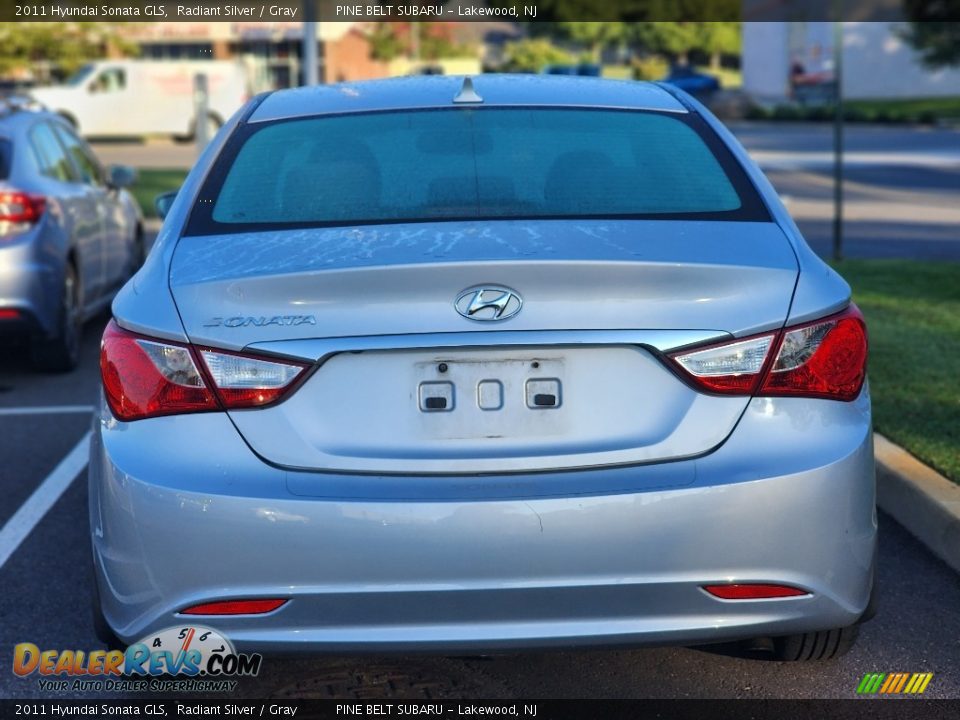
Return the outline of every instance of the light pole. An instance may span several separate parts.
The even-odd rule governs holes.
[[[318,84],[317,25],[314,0],[304,0],[303,5],[304,15],[302,45],[303,77],[303,84],[308,86]]]
[[[843,89],[842,83],[843,65],[843,37],[842,4],[839,0],[836,4],[838,17],[833,24],[834,36],[833,42],[835,98],[833,139],[834,151],[834,200],[833,241],[832,256],[834,261],[842,260],[843,230]]]

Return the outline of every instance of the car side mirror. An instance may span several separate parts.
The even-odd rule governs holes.
[[[158,196],[154,200],[154,205],[158,215],[161,220],[165,218],[174,202],[179,191],[175,190],[173,191],[169,191]]]
[[[110,165],[107,169],[107,185],[112,188],[116,189],[129,188],[137,181],[137,173],[136,169],[130,166],[122,165]]]

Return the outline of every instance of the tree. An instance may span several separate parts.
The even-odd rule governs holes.
[[[0,24],[0,47],[4,48],[0,60],[0,73],[8,73],[14,70],[34,70],[42,66],[49,67],[54,66],[69,74],[86,62],[103,56],[108,46],[115,48],[127,55],[137,55],[137,46],[124,37],[128,29],[128,23],[88,22],[46,23],[20,23],[6,22]]]
[[[622,42],[626,36],[626,24],[621,22],[556,22],[555,26],[558,33],[576,43],[586,46],[592,59],[596,61],[604,47],[614,43]]]
[[[506,66],[510,71],[531,72],[540,72],[545,66],[554,64],[563,65],[573,64],[576,60],[571,54],[557,47],[545,39],[527,39],[507,44],[505,50]]]
[[[721,54],[739,54],[741,49],[741,22],[702,22],[696,24],[696,47],[710,55],[710,67],[715,70],[719,69]]]
[[[960,22],[955,21],[960,15],[960,0],[942,0],[934,3],[927,0],[904,0],[904,10],[909,22],[900,35],[919,53],[922,63],[932,69],[960,65]]]
[[[675,59],[680,64],[686,64],[689,51],[697,46],[697,29],[695,23],[683,22],[641,22],[631,25],[631,39],[643,50],[649,53],[665,55]]]
[[[409,42],[397,31],[408,27],[408,24],[402,23],[377,22],[367,36],[371,46],[371,55],[373,59],[385,62],[389,62],[409,51]]]

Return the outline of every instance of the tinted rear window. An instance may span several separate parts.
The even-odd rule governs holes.
[[[757,198],[719,141],[709,136],[687,116],[645,112],[587,110],[458,108],[438,110],[363,114],[300,119],[244,127],[228,148],[203,195],[216,201],[199,204],[194,214],[207,232],[274,227],[483,218],[679,217],[746,219],[767,219]]]

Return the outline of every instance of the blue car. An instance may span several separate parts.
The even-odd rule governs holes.
[[[240,651],[377,652],[394,650],[451,653],[551,647],[706,643],[765,637],[780,660],[821,660],[846,651],[869,612],[877,534],[866,328],[846,283],[810,250],[772,187],[735,139],[704,107],[674,86],[559,76],[413,77],[278,91],[252,99],[220,130],[176,195],[147,263],[117,296],[101,348],[103,395],[91,448],[89,499],[98,628],[126,642],[157,637],[161,647],[197,623],[231,640]]]
[[[719,79],[711,75],[699,72],[688,66],[676,66],[671,71],[662,81],[674,86],[694,96],[703,96],[708,95],[719,90],[721,86]]]
[[[51,371],[66,371],[76,367],[83,321],[102,310],[141,263],[144,255],[142,215],[134,199],[125,189],[136,179],[133,169],[123,166],[102,167],[89,147],[60,116],[35,109],[26,101],[0,100],[0,337],[27,340],[36,367]]]

